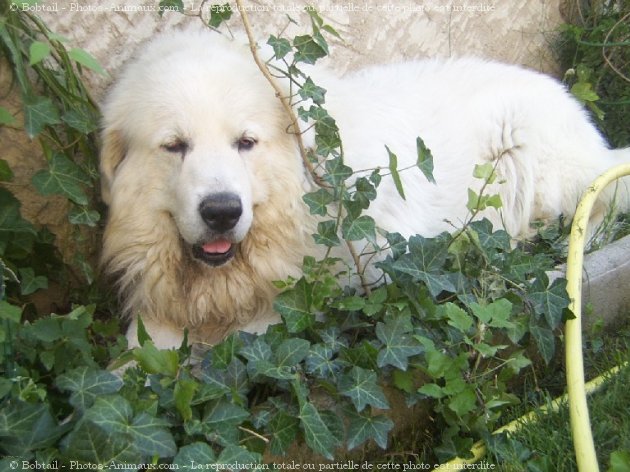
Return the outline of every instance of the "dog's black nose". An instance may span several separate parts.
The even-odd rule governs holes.
[[[235,227],[242,213],[242,204],[238,195],[231,193],[216,193],[208,196],[202,201],[199,207],[199,212],[203,220],[211,230],[219,232],[225,232]]]

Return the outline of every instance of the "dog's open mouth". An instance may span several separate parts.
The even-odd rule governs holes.
[[[234,257],[237,245],[225,239],[220,239],[214,241],[201,244],[196,244],[192,246],[192,253],[194,257],[211,266],[219,266],[225,264]]]

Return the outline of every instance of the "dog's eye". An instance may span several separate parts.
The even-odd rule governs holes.
[[[246,137],[241,137],[237,143],[239,152],[240,151],[248,151],[252,149],[256,144],[257,142],[254,138]]]
[[[187,142],[179,139],[166,143],[161,146],[164,150],[170,153],[179,154],[184,155],[188,150],[189,146]]]

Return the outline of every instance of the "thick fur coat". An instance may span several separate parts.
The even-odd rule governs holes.
[[[105,99],[101,164],[104,201],[110,206],[102,256],[103,268],[116,278],[125,311],[132,321],[128,334],[131,345],[135,344],[136,317],[140,315],[157,344],[163,347],[177,346],[186,327],[192,340],[213,343],[235,329],[259,331],[279,319],[271,307],[276,290],[271,282],[299,275],[303,256],[317,251],[311,237],[317,223],[300,199],[309,186],[294,137],[286,131],[290,123],[272,89],[255,65],[247,48],[211,32],[178,33],[158,37],[143,48],[127,65]],[[479,189],[481,183],[472,177],[475,164],[494,162],[499,178],[490,191],[501,194],[503,209],[484,213],[498,227],[504,227],[515,239],[531,236],[530,222],[571,215],[581,194],[595,177],[613,165],[630,161],[630,150],[611,151],[580,106],[556,80],[522,68],[474,59],[420,61],[373,67],[343,78],[313,71],[315,83],[327,89],[325,106],[337,122],[344,147],[345,162],[356,170],[388,165],[385,144],[398,155],[400,167],[413,166],[416,159],[416,137],[420,135],[434,156],[436,185],[428,181],[418,170],[401,173],[407,198],[401,201],[392,181],[385,178],[368,213],[387,231],[430,236],[452,229],[465,220],[468,188]],[[595,211],[603,216],[611,195],[606,194]],[[629,196],[622,185],[620,198],[625,206]]]

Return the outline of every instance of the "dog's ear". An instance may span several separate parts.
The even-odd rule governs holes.
[[[111,187],[113,182],[116,169],[124,158],[127,150],[125,141],[122,132],[110,129],[106,129],[102,136],[102,147],[100,155],[101,191],[102,198],[105,203],[109,205],[111,201]]]

